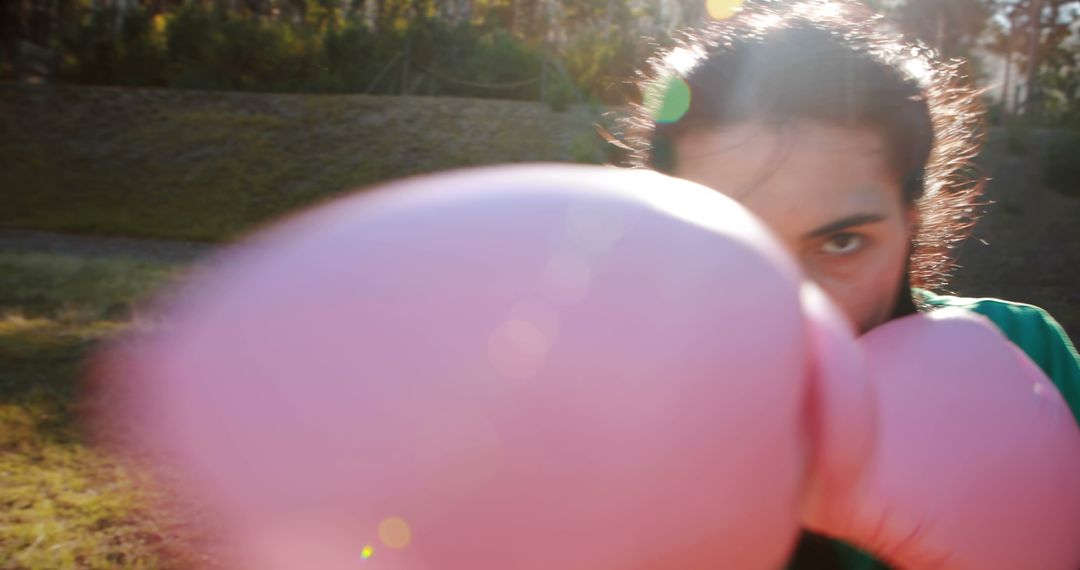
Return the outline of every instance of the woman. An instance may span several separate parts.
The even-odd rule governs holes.
[[[992,299],[970,299],[934,294],[944,285],[950,265],[949,251],[968,234],[982,183],[970,161],[978,153],[981,115],[975,91],[959,84],[957,66],[935,62],[925,48],[904,43],[883,30],[878,19],[859,6],[835,2],[748,4],[734,18],[685,33],[674,46],[653,58],[644,80],[645,102],[625,124],[633,166],[654,168],[710,186],[740,201],[769,225],[814,281],[832,297],[861,332],[905,314],[947,306],[963,307],[988,317],[1052,379],[1080,419],[1080,366],[1077,354],[1060,326],[1045,312],[1033,306]],[[846,545],[806,532],[790,568],[883,568],[884,564]]]

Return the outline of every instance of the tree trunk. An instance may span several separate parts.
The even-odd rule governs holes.
[[[473,9],[473,0],[458,0],[459,9],[458,18],[460,24],[467,25],[472,21]]]
[[[376,0],[375,5],[375,10],[373,28],[376,34],[382,33],[387,17],[387,11],[386,0]]]
[[[1042,0],[1031,0],[1029,18],[1029,27],[1027,74],[1025,99],[1023,114],[1028,117],[1033,113],[1037,98],[1036,91],[1039,63],[1039,53],[1041,29]]]
[[[1012,66],[1012,50],[1010,45],[1005,54],[1005,64],[1004,77],[1001,94],[1002,108],[1002,119],[1004,120],[1009,115],[1010,109],[1009,101]]]
[[[1015,110],[1015,101],[1012,97],[1011,86],[1012,78],[1013,54],[1016,34],[1017,20],[1017,14],[1015,10],[1010,12],[1008,17],[1009,23],[1008,35],[1005,39],[1005,67],[1001,98],[1002,104],[1002,120],[1006,119],[1011,112]]]
[[[457,26],[466,25],[471,21],[472,13],[472,4],[471,0],[442,0],[436,3],[438,19],[449,26]]]
[[[540,32],[537,25],[538,21],[538,0],[513,0],[512,27],[514,33],[527,40],[536,40]]]
[[[23,36],[23,2],[19,0],[4,0],[0,5],[0,36],[3,46],[5,58],[11,63],[15,60],[18,42]]]
[[[54,11],[52,6],[53,2],[50,0],[38,0],[30,3],[28,28],[25,32],[23,38],[42,48],[47,48],[50,44],[53,15]]]
[[[944,58],[950,57],[952,54],[948,53],[946,44],[947,40],[947,27],[946,6],[943,4],[938,6],[936,26],[936,47],[940,56]]]

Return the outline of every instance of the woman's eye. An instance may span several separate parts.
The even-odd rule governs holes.
[[[831,237],[828,241],[823,244],[821,249],[824,253],[832,255],[838,255],[851,254],[858,250],[863,246],[865,239],[860,235],[849,233],[842,233]]]

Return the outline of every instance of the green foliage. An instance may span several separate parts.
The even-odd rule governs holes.
[[[637,38],[613,32],[607,34],[601,33],[583,34],[572,40],[566,47],[565,54],[566,67],[571,77],[588,92],[605,101],[613,103],[622,103],[633,98],[634,92],[625,82],[626,78],[631,77],[645,59],[650,48]]]
[[[1052,127],[1065,127],[1080,128],[1080,73],[1080,50],[1075,47],[1070,50],[1062,46],[1047,55],[1037,79],[1037,90],[1036,104],[1030,119],[1041,125]]]
[[[605,153],[603,140],[594,132],[583,132],[574,138],[571,144],[572,159],[576,162],[586,164],[602,164],[607,161],[607,157]]]
[[[1044,162],[1043,180],[1046,185],[1064,194],[1080,198],[1080,133],[1070,131],[1068,134],[1052,139],[1046,151]]]
[[[358,19],[343,21],[321,0],[309,0],[301,22],[246,17],[199,3],[187,3],[172,13],[153,16],[139,8],[128,13],[120,24],[113,9],[81,10],[79,17],[70,19],[60,36],[60,46],[65,55],[60,77],[76,83],[160,86],[193,89],[293,92],[401,93],[518,99],[535,99],[542,58],[540,51],[503,29],[478,26],[453,26],[418,16],[402,27],[389,27],[377,34]],[[403,62],[408,61],[407,80],[403,85]]]
[[[481,32],[471,28],[448,28],[434,22],[427,22],[409,34],[411,60],[420,72],[427,72],[435,88],[421,92],[464,97],[482,97],[535,100],[542,62],[541,54],[507,32],[499,29]],[[480,85],[497,85],[500,87],[484,87]]]
[[[61,48],[65,52],[64,63],[60,71],[62,78],[81,83],[159,86],[165,84],[166,46],[165,38],[160,29],[162,19],[156,20],[141,10],[132,10],[119,19],[117,11],[111,9],[83,12],[81,18],[71,23],[62,30],[60,40]]]
[[[601,0],[561,2],[561,19],[541,21],[538,5],[500,0],[474,1],[471,21],[445,17],[443,5],[438,2],[393,0],[378,3],[379,16],[365,19],[360,2],[342,3],[335,0],[298,0],[286,3],[252,2],[237,3],[219,0],[194,2],[136,3],[121,18],[114,7],[93,7],[87,2],[67,3],[56,15],[54,47],[60,52],[60,80],[84,84],[170,87],[187,89],[335,93],[413,94],[529,100],[540,99],[540,74],[545,58],[564,62],[568,82],[584,92],[587,99],[623,103],[629,93],[623,81],[641,64],[650,48],[640,37],[639,23],[647,14],[624,3]],[[564,39],[551,42],[546,35],[554,31]],[[10,65],[0,61],[0,72],[10,69]],[[551,96],[564,98],[560,87]],[[549,101],[556,108],[563,103]]]

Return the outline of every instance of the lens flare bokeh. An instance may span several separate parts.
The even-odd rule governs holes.
[[[706,0],[706,9],[710,17],[717,20],[722,20],[732,17],[741,7],[744,1],[740,0]]]
[[[691,102],[691,90],[689,85],[684,79],[677,77],[672,77],[659,87],[647,94],[645,103],[648,108],[652,110],[654,120],[659,123],[673,123],[678,121],[688,112]]]

